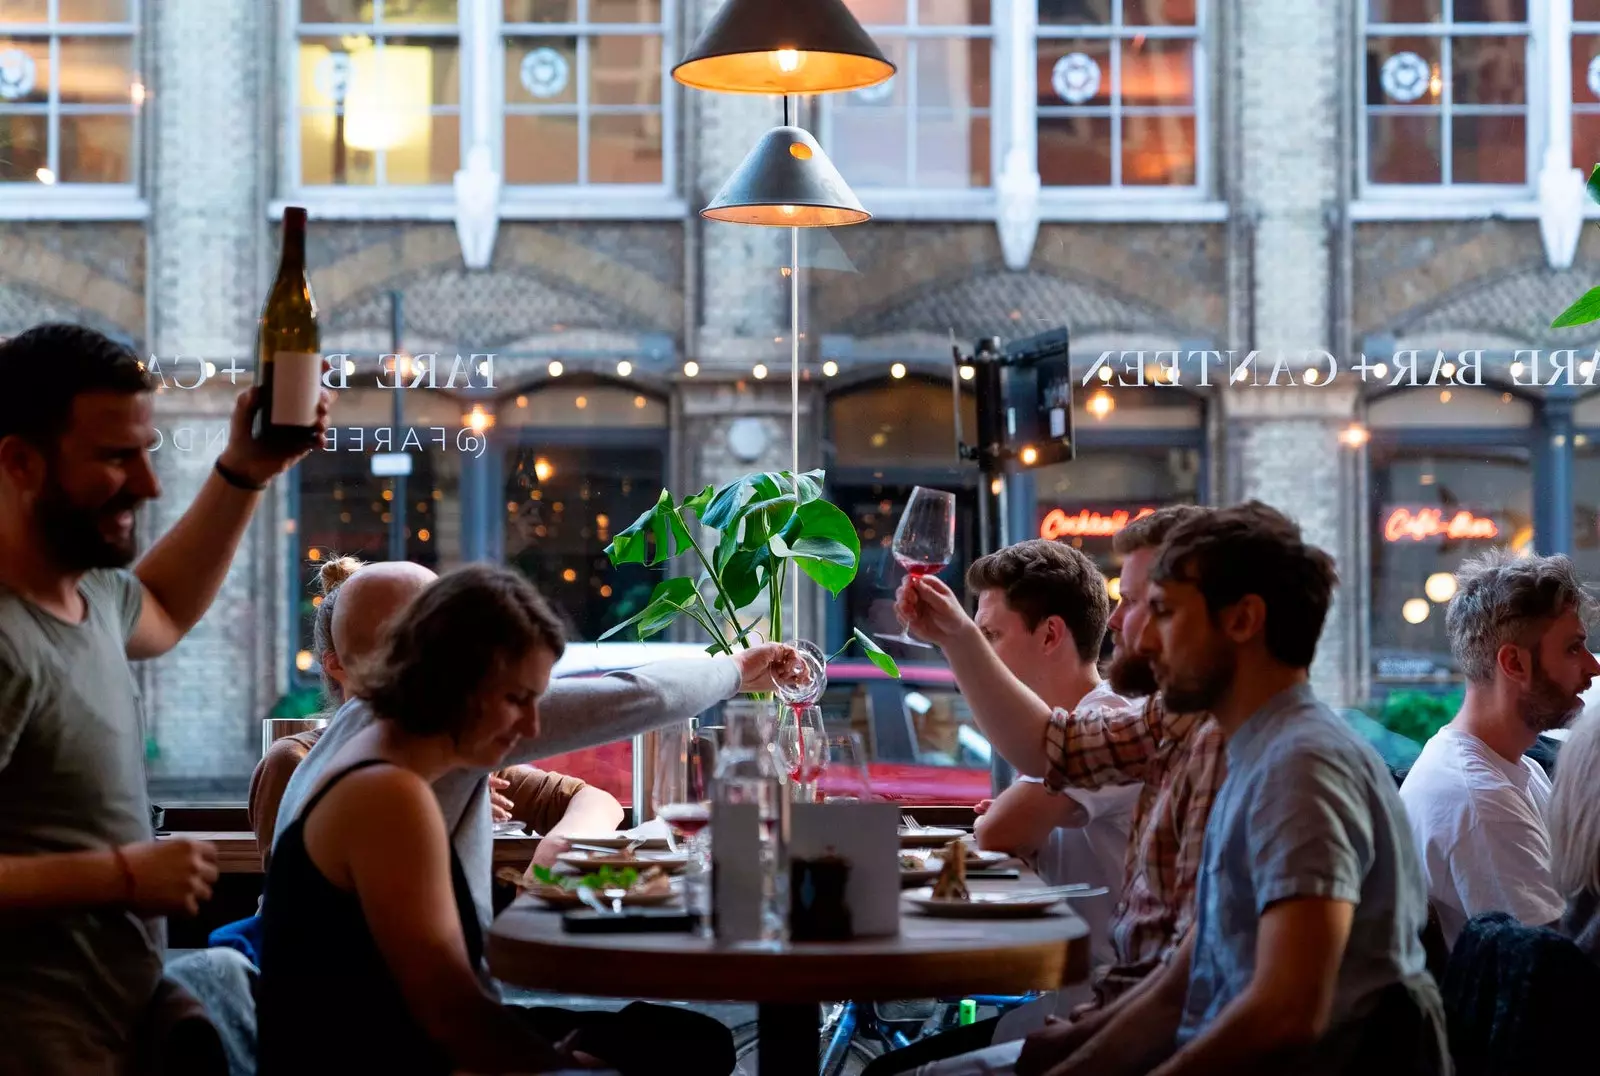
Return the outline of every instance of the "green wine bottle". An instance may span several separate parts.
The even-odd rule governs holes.
[[[287,451],[314,446],[323,370],[316,305],[306,268],[307,210],[291,206],[284,209],[282,249],[277,275],[260,316],[258,337],[256,383],[259,389],[253,433],[257,440],[274,450]]]

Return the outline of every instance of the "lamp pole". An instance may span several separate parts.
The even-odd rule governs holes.
[[[403,443],[404,415],[401,352],[403,332],[403,299],[400,290],[392,290],[390,294],[391,310],[391,351],[394,357],[395,389],[393,393],[390,438],[392,442],[398,437]],[[407,476],[403,470],[394,476],[388,533],[389,561],[401,561],[406,560]]]

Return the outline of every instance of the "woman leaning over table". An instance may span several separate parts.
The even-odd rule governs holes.
[[[586,1014],[574,1013],[565,1029],[544,1009],[536,1019],[489,998],[476,975],[484,940],[460,862],[453,852],[432,782],[451,769],[492,766],[515,743],[539,730],[538,703],[565,642],[556,616],[526,580],[503,568],[474,564],[445,575],[418,596],[391,633],[368,696],[377,719],[339,748],[301,810],[279,836],[267,879],[259,1011],[261,1076],[399,1072],[420,1074],[534,1072],[603,1067],[595,1056],[634,1041],[675,1042],[685,1056],[703,1044],[687,1041],[703,1031],[693,1013],[631,1005],[602,1029]],[[322,1035],[306,1035],[306,998],[338,998],[323,1014]],[[582,1026],[581,1044],[569,1032]]]

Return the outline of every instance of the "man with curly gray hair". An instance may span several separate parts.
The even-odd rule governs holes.
[[[1525,754],[1541,733],[1566,726],[1581,711],[1581,696],[1600,669],[1587,644],[1586,621],[1594,606],[1566,556],[1519,556],[1505,549],[1470,559],[1456,573],[1458,587],[1445,616],[1452,652],[1467,684],[1461,712],[1427,742],[1400,790],[1428,882],[1428,892],[1447,942],[1452,946],[1467,920],[1482,912],[1503,911],[1531,926],[1547,925],[1559,919],[1565,904],[1553,883],[1550,836],[1545,822],[1553,788],[1544,770]]]

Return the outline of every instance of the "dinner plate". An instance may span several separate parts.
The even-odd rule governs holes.
[[[613,849],[622,849],[633,843],[636,839],[640,841],[639,850],[665,851],[669,847],[665,838],[658,837],[644,838],[632,838],[616,835],[593,837],[576,837],[562,834],[570,845],[585,845]]]
[[[641,871],[653,867],[658,867],[669,874],[680,873],[690,861],[690,856],[668,852],[655,852],[639,850],[629,859],[623,859],[616,855],[583,851],[569,851],[559,855],[556,860],[565,867],[581,873],[603,866],[618,868],[632,867]]]
[[[534,897],[549,907],[561,909],[584,907],[588,906],[574,889],[554,886],[540,885],[530,891]],[[678,898],[678,891],[670,888],[655,888],[646,893],[630,892],[622,898],[622,905],[642,907],[664,905]],[[597,893],[601,903],[609,908],[613,900],[606,890]]]
[[[902,826],[899,830],[899,842],[902,847],[942,847],[952,841],[960,839],[968,835],[963,830],[947,828],[936,828],[908,829]]]
[[[1065,899],[1061,894],[1008,900],[1005,892],[973,893],[970,900],[935,899],[932,887],[923,887],[902,894],[906,900],[925,915],[937,917],[960,918],[1029,918],[1047,915]]]
[[[939,869],[918,869],[914,870],[902,869],[900,875],[902,888],[910,887],[925,886],[937,879],[940,873]]]

